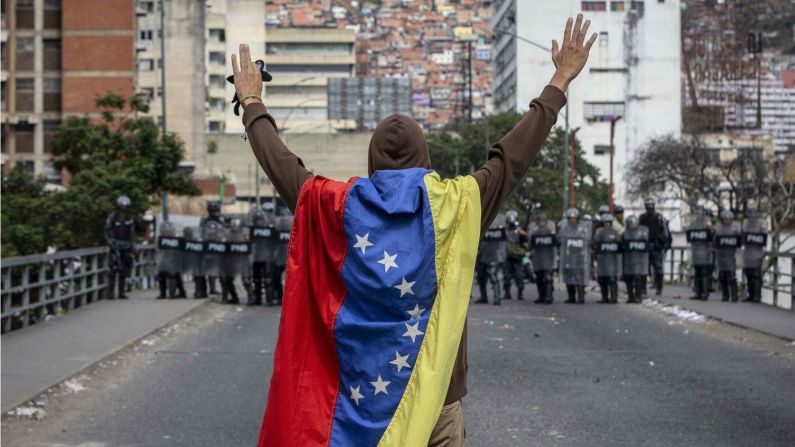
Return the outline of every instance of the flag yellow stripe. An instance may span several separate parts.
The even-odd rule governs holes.
[[[427,325],[422,345],[407,386],[395,413],[380,441],[378,446],[411,447],[426,446],[439,416],[448,388],[467,313],[480,231],[480,192],[474,177],[468,176],[442,181],[436,172],[425,175],[425,182],[433,220],[435,239],[435,260],[437,284],[437,294]]]

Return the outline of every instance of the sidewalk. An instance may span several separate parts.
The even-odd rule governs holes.
[[[70,312],[61,317],[2,335],[0,339],[2,351],[2,409],[3,413],[30,399],[45,389],[66,379],[80,371],[180,317],[209,300],[203,299],[155,300],[157,291],[152,289],[132,292],[129,300],[103,300]]]
[[[722,302],[720,292],[712,292],[709,302],[688,299],[694,294],[690,288],[665,285],[662,296],[656,296],[652,294],[648,297],[667,304],[678,305],[683,308],[694,311],[709,317],[771,335],[789,340],[795,340],[795,312],[765,304],[738,302]]]

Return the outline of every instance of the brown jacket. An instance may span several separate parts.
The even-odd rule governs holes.
[[[539,97],[530,102],[529,110],[515,127],[490,149],[487,162],[472,174],[480,187],[482,216],[481,227],[484,231],[489,226],[540,150],[566,100],[565,95],[556,87],[546,86]],[[243,120],[254,154],[281,197],[289,208],[294,212],[301,186],[313,176],[304,166],[302,161],[288,149],[279,136],[275,121],[263,104],[253,103],[245,108]],[[426,142],[421,128],[414,120],[404,115],[395,114],[388,117],[376,128],[370,143],[368,161],[369,175],[377,170],[422,167],[430,169],[431,165]],[[468,368],[466,354],[466,331],[465,327],[445,403],[449,404],[462,398],[467,393],[466,378]]]

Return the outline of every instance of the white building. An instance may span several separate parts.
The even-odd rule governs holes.
[[[570,129],[578,129],[577,136],[589,161],[598,166],[606,181],[609,173],[610,116],[620,115],[615,134],[615,203],[640,207],[641,203],[630,204],[626,198],[625,167],[636,149],[652,137],[669,134],[679,137],[681,130],[680,65],[680,0],[623,1],[619,0],[582,1],[578,0],[495,0],[492,21],[495,34],[493,97],[495,111],[527,110],[529,103],[549,81],[555,70],[550,53],[501,31],[515,34],[522,38],[550,47],[553,38],[560,42],[566,19],[581,13],[592,22],[589,33],[598,32],[600,37],[592,49],[588,64],[568,90],[569,119]],[[562,110],[557,124],[564,125],[565,114]]]
[[[242,134],[244,130],[240,117],[234,115],[231,100],[235,93],[233,85],[224,80],[231,72],[231,55],[238,53],[240,43],[248,43],[252,59],[265,59],[265,41],[266,35],[264,2],[260,0],[207,0],[206,37],[207,97],[207,130],[211,133],[225,133]]]

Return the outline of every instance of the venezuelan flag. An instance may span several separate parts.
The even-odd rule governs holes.
[[[258,446],[426,446],[441,410],[448,387],[467,312],[480,228],[480,193],[472,176],[441,181],[437,173],[424,169],[414,169],[377,171],[371,178],[353,178],[345,184],[317,176],[306,182],[300,191],[290,243],[284,301],[267,404]]]

